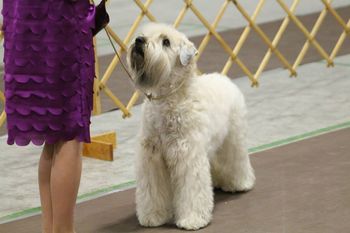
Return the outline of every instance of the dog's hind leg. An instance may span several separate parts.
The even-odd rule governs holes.
[[[211,161],[211,170],[214,187],[220,188],[224,191],[232,192],[241,191],[247,191],[253,188],[255,181],[254,171],[251,165],[246,144],[247,131],[245,119],[237,117],[230,124],[230,129],[222,145],[218,150],[216,156]]]
[[[202,148],[197,141],[196,143],[190,143],[184,146],[183,143],[168,149],[167,161],[171,175],[171,180],[174,190],[175,221],[177,226],[189,230],[196,230],[208,225],[212,217],[213,203],[213,193],[210,176],[210,168],[208,159],[203,146]]]
[[[140,225],[148,227],[154,227],[162,225],[170,221],[173,217],[172,198],[172,191],[170,185],[170,178],[163,159],[160,153],[156,150],[154,146],[144,144],[139,151],[137,165],[137,170],[136,207],[137,215]]]

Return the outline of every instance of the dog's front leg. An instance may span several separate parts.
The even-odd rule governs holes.
[[[136,205],[137,215],[140,225],[148,227],[154,227],[162,225],[168,222],[172,217],[172,194],[170,184],[170,178],[163,159],[156,145],[151,143],[143,143],[139,151],[137,161],[137,172]]]
[[[211,182],[209,162],[204,148],[198,142],[194,143],[179,143],[169,148],[168,147],[167,161],[171,175],[171,179],[174,190],[174,197],[175,219],[177,226],[188,230],[196,230],[208,225],[212,218],[213,202],[213,191]]]

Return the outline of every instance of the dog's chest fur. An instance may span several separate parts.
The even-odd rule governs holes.
[[[189,136],[190,134],[198,129],[202,123],[199,115],[196,111],[196,108],[193,108],[193,101],[187,100],[176,103],[170,102],[160,104],[156,103],[149,102],[145,104],[144,111],[143,127],[148,128],[143,132],[147,132],[147,135],[144,135],[146,140],[152,139],[153,149],[164,151],[170,145],[176,143],[181,140]]]
[[[174,133],[181,134],[181,132],[185,130],[188,131],[190,126],[188,124],[189,118],[195,117],[193,111],[187,107],[189,104],[184,101],[176,104],[172,103],[155,104],[151,103],[147,106],[146,105],[147,110],[152,116],[149,123],[153,126],[154,133],[159,135],[164,134],[170,134]]]

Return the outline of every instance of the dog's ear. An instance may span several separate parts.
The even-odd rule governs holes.
[[[191,43],[185,43],[180,46],[179,56],[181,64],[184,66],[188,65],[193,58],[198,54],[198,52],[194,45]]]

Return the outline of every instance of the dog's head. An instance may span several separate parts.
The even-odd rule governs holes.
[[[134,80],[138,86],[146,88],[152,88],[162,84],[169,83],[170,79],[178,77],[184,77],[180,73],[189,72],[194,69],[194,56],[198,53],[193,43],[188,40],[186,36],[170,26],[162,24],[152,23],[145,26],[139,35],[138,34],[131,44],[128,50],[127,59],[128,65]]]

